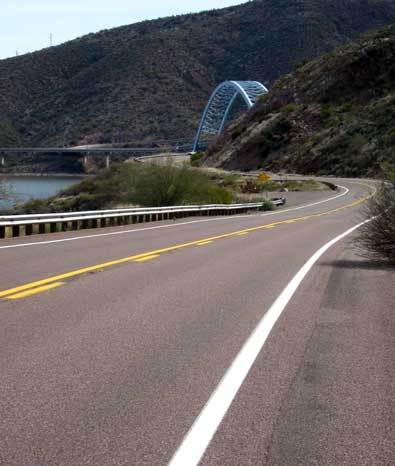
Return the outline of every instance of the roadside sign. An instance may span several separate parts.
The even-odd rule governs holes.
[[[259,181],[264,182],[268,181],[272,178],[264,172],[263,172],[259,174]]]

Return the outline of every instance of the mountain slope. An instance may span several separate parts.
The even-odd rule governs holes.
[[[144,141],[149,139],[193,137],[201,113],[210,92],[221,81],[227,79],[257,79],[269,85],[282,74],[289,72],[296,63],[319,55],[358,36],[362,32],[395,21],[395,3],[391,0],[254,0],[239,6],[214,11],[144,22],[89,35],[62,45],[19,57],[0,61],[0,146],[16,144],[53,144],[70,145],[83,143],[104,142]]]
[[[331,52],[277,81],[271,92],[257,103],[255,107],[236,124],[229,128],[208,151],[204,159],[207,164],[226,168],[247,170],[261,168],[276,170],[282,169],[311,174],[328,174],[348,176],[373,176],[379,172],[382,161],[395,159],[395,24],[375,33],[366,34],[358,41]]]

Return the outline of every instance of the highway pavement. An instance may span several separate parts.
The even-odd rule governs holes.
[[[232,217],[196,218],[108,229],[0,241],[0,466],[151,466],[162,465],[247,466],[253,465],[282,466],[395,466],[394,371],[394,270],[359,257],[352,243],[354,233],[338,238],[364,220],[363,208],[374,187],[365,182],[339,180],[340,192],[327,194],[328,199],[281,211]],[[318,255],[301,276],[298,272],[325,245],[336,238],[340,239]],[[257,326],[268,333],[264,338],[255,330]],[[299,283],[290,293],[289,288],[298,276]]]

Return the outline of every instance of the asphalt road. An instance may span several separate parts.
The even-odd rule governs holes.
[[[51,235],[0,241],[0,464],[6,466],[165,466],[182,447],[184,438],[249,337],[297,272],[321,247],[362,220],[363,199],[370,193],[366,185],[342,181],[349,192],[326,202],[296,210],[235,217],[186,220],[95,231]],[[206,466],[344,466],[395,466],[394,371],[394,271],[357,257],[350,235],[333,246],[314,265],[284,309],[229,408],[199,464]],[[192,466],[193,450],[183,464]],[[219,416],[212,411],[212,423]]]

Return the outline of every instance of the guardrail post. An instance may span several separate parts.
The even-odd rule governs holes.
[[[45,234],[46,232],[46,224],[44,223],[40,223],[38,227],[39,233],[40,234]]]
[[[0,239],[4,239],[6,236],[6,227],[4,226],[0,226]]]
[[[61,225],[61,231],[66,232],[68,229],[68,222],[62,222]]]
[[[57,224],[56,222],[52,222],[51,224],[50,222],[50,232],[52,233],[56,233],[57,231]]]
[[[27,224],[29,225],[25,225],[25,232],[26,236],[29,236],[33,234],[33,225],[31,224]]]
[[[19,225],[13,225],[12,228],[12,237],[19,237],[20,233],[20,229]]]

